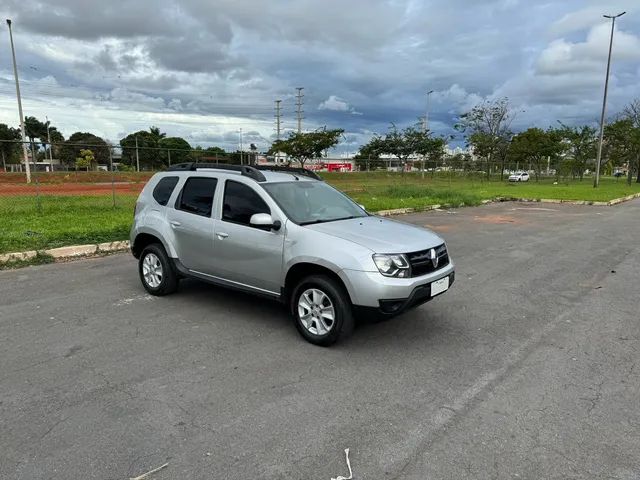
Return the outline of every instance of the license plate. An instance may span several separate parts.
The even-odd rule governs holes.
[[[432,297],[442,293],[449,289],[449,278],[448,276],[431,283],[431,295]]]

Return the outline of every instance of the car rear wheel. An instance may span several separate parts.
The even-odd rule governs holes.
[[[144,248],[139,259],[139,273],[141,281],[144,287],[150,294],[158,296],[166,295],[175,292],[178,286],[178,276],[172,263],[165,251],[162,245],[155,243]]]
[[[346,291],[338,282],[327,276],[318,275],[304,278],[295,289],[291,299],[291,309],[297,329],[306,340],[317,345],[328,346],[334,343],[340,338],[345,338],[353,331],[354,323],[350,300]]]

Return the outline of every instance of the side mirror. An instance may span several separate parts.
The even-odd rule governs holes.
[[[281,226],[281,222],[278,220],[274,221],[270,214],[264,213],[258,213],[251,216],[250,221],[250,225],[259,228],[267,230],[279,230]]]
[[[366,209],[364,205],[360,204],[358,204],[359,207],[366,212]]]

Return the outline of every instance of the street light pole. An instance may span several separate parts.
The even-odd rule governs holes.
[[[22,140],[23,155],[24,159],[27,183],[31,183],[31,176],[26,143],[26,138],[24,120],[20,93],[18,73],[17,69],[16,58],[11,25],[12,23],[10,19],[5,19],[8,26],[10,37],[10,41],[12,53],[13,65],[17,99],[20,121],[20,125]]]
[[[434,92],[431,90],[426,93],[427,99],[426,104],[426,108],[423,126],[423,132],[426,136],[428,132],[428,121],[429,115],[430,99],[430,95]],[[426,156],[423,153],[422,158],[422,162],[421,175],[423,179],[424,177]]]
[[[594,181],[594,188],[599,186],[600,173],[603,142],[606,105],[608,90],[608,86],[610,70],[612,51],[615,22],[617,18],[625,14],[627,12],[623,12],[616,15],[602,15],[606,18],[611,19],[611,31],[607,65],[604,92],[600,123],[600,131],[596,162],[596,175]]]
[[[242,132],[242,128],[240,128],[239,131],[239,137],[240,155],[240,163],[242,166],[243,162],[243,143]]]
[[[430,95],[435,91],[431,90],[429,91],[428,91],[426,95],[427,95],[426,107],[425,118],[424,127],[425,133],[428,131],[429,127],[428,123],[429,121],[430,98]]]

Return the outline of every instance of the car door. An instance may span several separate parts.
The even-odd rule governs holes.
[[[272,201],[264,192],[243,181],[227,179],[224,183],[224,191],[219,192],[222,197],[220,212],[220,220],[216,222],[215,241],[215,275],[236,285],[265,293],[280,294],[282,270],[282,256],[284,241],[284,227],[278,230],[263,229],[249,225],[250,216],[257,213],[271,214],[274,220],[284,220]]]
[[[215,195],[218,181],[212,177],[189,177],[185,182],[177,198],[173,208],[167,209],[167,218],[171,232],[173,244],[178,255],[178,259],[187,269],[203,273],[211,273],[214,242],[214,220],[212,215]]]

